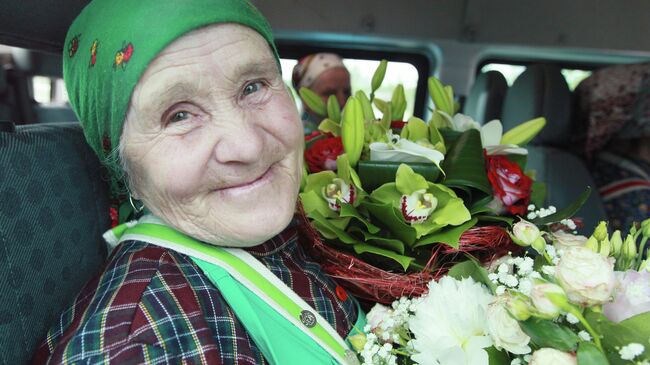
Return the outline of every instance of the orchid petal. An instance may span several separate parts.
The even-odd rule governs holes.
[[[480,131],[482,144],[485,148],[489,146],[495,146],[500,145],[501,140],[503,131],[503,127],[500,121],[495,119],[487,123],[481,127]]]
[[[528,153],[527,149],[516,145],[508,144],[510,145],[493,145],[484,147],[486,154],[491,156],[498,155],[506,155],[510,154],[523,155],[527,155]]]

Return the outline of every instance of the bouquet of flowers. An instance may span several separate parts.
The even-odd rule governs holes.
[[[299,93],[311,109],[324,116],[317,133],[308,137],[305,152],[306,168],[300,195],[304,213],[313,227],[310,231],[316,242],[315,249],[324,269],[357,296],[376,302],[389,303],[398,297],[424,294],[430,281],[443,275],[467,253],[484,262],[516,249],[506,229],[513,223],[513,216],[527,216],[536,224],[543,225],[561,221],[575,213],[587,197],[589,190],[569,207],[557,212],[552,209],[535,211],[535,205],[542,206],[545,189],[543,184],[534,181],[533,174],[525,171],[527,151],[525,146],[546,125],[543,117],[528,121],[504,133],[500,121],[495,120],[481,126],[469,117],[458,113],[452,88],[433,77],[427,81],[434,108],[429,122],[416,117],[403,120],[406,105],[403,86],[397,86],[390,101],[377,99],[373,94],[381,86],[387,64],[383,60],[373,76],[370,95],[360,91],[350,97],[342,111],[334,95],[326,103],[308,89],[302,88]],[[376,117],[373,105],[382,113]]]
[[[388,307],[378,303],[369,313],[365,334],[357,335],[352,341],[364,364],[408,364],[463,365],[502,364],[561,365],[650,364],[650,269],[650,260],[644,260],[645,245],[650,237],[650,218],[638,227],[632,227],[624,240],[620,230],[609,234],[605,222],[601,223],[589,238],[562,231],[542,230],[532,223],[522,220],[513,225],[511,233],[513,241],[526,248],[525,254],[519,256],[507,255],[497,258],[484,267],[473,259],[457,264],[441,280],[429,282],[429,293],[419,298],[401,298]]]

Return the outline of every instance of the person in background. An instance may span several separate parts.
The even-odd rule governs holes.
[[[294,68],[292,74],[292,83],[297,92],[303,87],[309,88],[322,97],[326,103],[330,95],[335,95],[341,108],[344,106],[348,98],[351,94],[350,75],[344,64],[341,57],[332,53],[316,53],[304,57],[300,59]],[[302,116],[305,134],[308,134],[316,130],[323,117],[318,115],[311,110],[303,101],[304,108],[304,112]]]
[[[650,217],[650,63],[633,65],[623,65],[610,67],[596,71],[576,89],[582,118],[583,152],[587,160],[591,162],[591,171],[606,209],[611,229],[620,229],[625,233],[634,222],[640,222]]]

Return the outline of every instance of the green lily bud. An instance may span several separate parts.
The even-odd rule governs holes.
[[[633,236],[628,234],[622,248],[622,256],[626,262],[632,262],[636,259],[637,253],[637,248],[636,243]]]
[[[641,223],[641,225],[642,235],[645,237],[650,237],[650,218],[645,220]]]
[[[594,252],[598,253],[600,249],[599,248],[599,244],[597,239],[593,236],[591,236],[587,241],[584,246],[590,249]]]
[[[610,241],[613,254],[613,256],[617,258],[620,256],[623,243],[621,232],[620,230],[615,230],[611,237]]]
[[[593,236],[599,241],[603,241],[608,235],[607,228],[607,224],[605,221],[601,221],[594,231]]]
[[[604,240],[600,242],[600,252],[599,250],[600,255],[604,257],[608,257],[609,256],[611,251],[612,251],[611,244],[609,240],[606,236]]]

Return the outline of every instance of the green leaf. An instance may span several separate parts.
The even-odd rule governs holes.
[[[362,161],[364,160],[358,162],[358,169],[359,175],[364,185],[364,189],[367,191],[372,191],[387,183],[394,183],[397,171],[401,163],[388,161]],[[408,163],[409,166],[417,173],[423,176],[429,181],[436,181],[440,175],[440,171],[436,165],[431,163]]]
[[[448,275],[456,279],[460,280],[464,278],[472,278],[475,282],[481,283],[485,285],[494,293],[496,287],[489,278],[487,270],[480,265],[475,259],[469,257],[467,261],[464,261],[456,264],[448,271]]]
[[[380,228],[376,226],[371,223],[356,210],[352,205],[348,204],[341,204],[341,208],[339,213],[340,217],[350,217],[355,219],[361,223],[366,226],[367,230],[372,233],[376,233],[380,231]]]
[[[318,129],[323,132],[326,133],[330,133],[336,137],[340,136],[341,132],[341,128],[339,123],[334,121],[331,119],[326,118],[319,124]]]
[[[306,215],[312,219],[320,225],[336,235],[336,239],[344,243],[349,244],[354,244],[362,242],[355,238],[339,227],[330,220],[329,220],[316,211],[314,211]]]
[[[523,331],[530,336],[532,342],[539,347],[550,347],[562,351],[574,351],[579,340],[578,336],[573,331],[566,327],[553,322],[553,321],[536,318],[531,318],[527,320],[519,323]]]
[[[350,166],[355,167],[361,155],[363,149],[365,136],[365,125],[360,103],[355,97],[350,97],[345,106],[343,114],[343,119],[341,127],[341,132],[342,144],[350,162]]]
[[[445,113],[449,115],[454,115],[453,95],[450,100],[448,92],[442,84],[438,79],[432,76],[428,80],[428,84],[429,92],[436,109]]]
[[[594,343],[588,342],[581,342],[578,347],[577,355],[577,359],[578,365],[609,365],[609,361],[608,361],[606,356],[598,349]]]
[[[514,220],[513,218],[501,216],[487,215],[476,215],[476,217],[479,221],[488,222],[499,222],[508,224],[510,226],[513,224]]]
[[[392,121],[392,107],[390,103],[386,103],[385,106],[385,110],[380,121],[382,126],[387,130],[391,129]]]
[[[396,188],[401,194],[405,195],[409,195],[419,190],[424,190],[428,189],[429,185],[424,177],[414,172],[412,168],[406,164],[401,164],[398,168],[395,181],[396,181]]]
[[[511,365],[511,360],[508,355],[506,351],[502,350],[502,351],[497,350],[494,346],[485,349],[488,354],[489,361],[488,365]]]
[[[414,258],[398,254],[392,251],[366,244],[354,244],[353,247],[356,253],[359,254],[369,253],[389,258],[394,260],[401,265],[405,272],[407,270]]]
[[[371,102],[370,101],[367,96],[363,91],[360,90],[355,93],[355,97],[360,101],[364,116],[365,121],[373,121],[376,119],[374,113]]]
[[[366,242],[398,253],[403,255],[405,251],[405,246],[403,242],[399,240],[385,237],[385,234],[373,234],[366,231],[358,227],[351,227],[350,230],[352,232],[359,232],[363,235]]]
[[[397,121],[402,121],[406,107],[406,101],[404,92],[404,88],[402,84],[400,84],[394,89],[391,100],[392,111],[391,116],[392,116],[392,120]]]
[[[334,95],[330,95],[327,102],[327,112],[328,118],[334,121],[335,122],[339,123],[341,119],[341,112],[337,97]]]
[[[513,128],[508,131],[503,135],[501,140],[501,144],[512,144],[522,146],[527,144],[531,140],[543,129],[546,124],[546,119],[542,117],[525,122]]]
[[[587,188],[578,198],[578,199],[563,209],[551,215],[545,217],[532,220],[532,224],[533,223],[539,226],[561,221],[561,220],[572,217],[588,199],[591,192],[591,187],[587,187]]]
[[[375,91],[379,89],[379,88],[383,82],[385,75],[388,61],[386,60],[381,60],[380,63],[374,73],[371,82],[371,87],[372,93],[370,94],[374,94]]]
[[[373,203],[366,200],[361,204],[370,211],[371,215],[384,224],[391,233],[393,237],[395,237],[403,242],[410,247],[414,244],[416,237],[415,230],[410,225],[406,224],[400,212],[389,203]]]
[[[546,184],[542,182],[535,181],[532,185],[531,197],[530,199],[531,203],[538,207],[544,206],[545,199],[546,193]]]
[[[447,154],[443,163],[443,170],[447,174],[443,183],[448,186],[455,187],[471,187],[487,194],[491,194],[491,187],[486,175],[484,158],[479,130],[472,129],[463,133],[458,139]]]
[[[313,111],[317,114],[323,117],[327,115],[327,108],[324,102],[320,96],[311,90],[305,87],[299,88],[299,93],[304,103]]]
[[[625,364],[630,362],[622,361],[618,353],[618,349],[631,343],[639,343],[645,345],[646,351],[636,360],[646,360],[650,361],[650,351],[646,350],[650,347],[650,326],[647,324],[650,323],[650,311],[634,316],[619,323],[612,322],[601,313],[591,312],[587,312],[585,318],[595,330],[603,336],[601,342],[612,365]]]
[[[451,247],[457,249],[459,246],[459,241],[462,234],[466,231],[471,228],[476,224],[478,220],[474,218],[470,220],[459,226],[454,227],[450,227],[437,232],[426,236],[417,241],[412,247],[415,248],[435,243],[442,243],[446,244]]]

